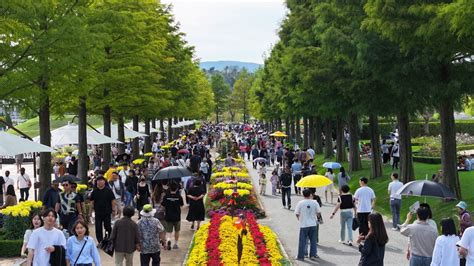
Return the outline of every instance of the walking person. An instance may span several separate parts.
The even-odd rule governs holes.
[[[272,175],[270,179],[270,182],[272,186],[272,195],[275,196],[277,195],[278,178],[278,173],[277,175],[278,170],[276,169],[275,168],[273,172],[272,170]]]
[[[24,154],[19,154],[15,155],[15,162],[17,169],[17,173],[19,173],[22,167],[23,162],[24,158]]]
[[[117,215],[117,219],[121,217],[123,206],[123,202],[125,202],[126,201],[125,196],[125,186],[123,182],[121,180],[117,171],[113,171],[112,174],[111,179],[108,184],[109,187],[112,191],[115,197],[116,204],[114,205],[115,207],[115,215]]]
[[[357,241],[359,245],[359,250],[361,254],[361,258],[359,264],[361,266],[383,266],[384,262],[385,246],[388,241],[388,236],[385,227],[384,223],[383,218],[380,213],[373,213],[368,216],[368,223],[369,231],[366,236],[360,235]]]
[[[30,179],[29,175],[25,173],[25,168],[22,168],[21,167],[19,176],[17,180],[17,186],[20,191],[20,201],[27,201],[29,197],[29,192],[32,185],[31,179]]]
[[[461,239],[457,244],[459,248],[459,254],[466,259],[466,266],[470,266],[474,265],[474,227],[470,227],[465,230],[463,235]]]
[[[50,260],[51,254],[57,251],[64,251],[66,244],[66,240],[63,232],[56,228],[55,229],[56,221],[58,216],[56,212],[51,208],[43,210],[42,215],[44,225],[40,227],[32,232],[27,244],[28,252],[27,265],[40,266],[46,265],[50,265]]]
[[[324,188],[325,192],[325,202],[328,203],[328,191],[330,192],[331,198],[331,204],[333,204],[333,199],[334,195],[333,194],[334,186],[332,182],[331,184],[327,186]],[[330,168],[328,168],[326,174],[325,172],[325,177],[326,177],[332,181],[334,181],[334,176],[335,176],[332,169]]]
[[[298,159],[295,159],[294,163],[291,165],[292,175],[293,173],[293,178],[295,193],[296,194],[298,195],[301,194],[301,188],[300,188],[296,186],[297,182],[301,179],[302,169],[302,165]]]
[[[95,266],[101,266],[101,261],[100,256],[94,240],[89,234],[89,230],[86,222],[82,220],[78,220],[72,227],[73,235],[67,239],[66,250],[66,258],[70,265],[77,266],[75,265],[86,266],[92,266],[93,262]]]
[[[340,208],[340,238],[339,243],[348,244],[346,245],[353,246],[352,225],[354,216],[357,212],[352,194],[350,193],[350,189],[348,185],[344,185],[341,189],[342,193],[337,200],[337,204],[332,213],[330,217],[331,220]],[[345,240],[345,232],[347,228],[347,243]]]
[[[389,162],[390,158],[390,151],[388,143],[387,145],[385,138],[384,140],[383,138],[381,147],[382,153],[383,164],[385,165]]]
[[[369,215],[375,207],[375,199],[376,199],[374,191],[369,187],[367,186],[368,180],[366,177],[361,177],[359,181],[360,187],[355,191],[354,198],[356,203],[357,209],[357,218],[359,222],[359,234],[367,235],[368,231],[368,217]]]
[[[408,212],[405,223],[401,225],[400,233],[405,236],[409,237],[409,248],[406,256],[409,261],[409,266],[428,266],[431,264],[433,251],[438,234],[437,229],[431,226],[427,221],[429,216],[429,212],[427,208],[419,207],[416,212],[417,220],[413,224],[409,224],[413,216],[413,212]]]
[[[151,202],[151,193],[149,187],[149,186],[146,182],[146,177],[142,175],[140,178],[140,182],[137,184],[136,207],[138,211],[141,211],[144,205],[152,203]]]
[[[436,240],[433,252],[431,264],[430,266],[442,266],[446,265],[455,266],[460,266],[460,260],[457,249],[456,245],[460,239],[456,231],[456,227],[453,218],[446,218],[441,221],[441,227],[442,235],[438,236]]]
[[[104,176],[99,175],[96,180],[96,186],[91,193],[90,198],[90,204],[89,217],[92,217],[92,212],[95,211],[95,228],[96,238],[99,244],[104,239],[103,234],[103,229],[105,229],[107,236],[111,236],[111,216],[115,214],[115,196],[110,188],[106,187],[106,181]]]
[[[23,257],[27,257],[26,251],[27,249],[27,245],[33,231],[39,228],[44,225],[44,223],[40,214],[38,213],[37,213],[32,216],[31,221],[30,228],[26,230],[24,235],[22,248],[21,249],[20,255]]]
[[[281,191],[283,208],[289,207],[288,208],[290,211],[291,207],[291,186],[292,178],[289,167],[285,167],[285,171],[281,174],[280,179],[280,183]],[[288,205],[286,205],[286,200],[288,203]]]
[[[399,142],[400,141],[395,141],[397,142],[393,145],[391,153],[393,162],[392,163],[392,169],[398,169],[399,160],[400,160]]]
[[[160,259],[160,238],[161,234],[164,230],[164,227],[158,219],[154,217],[156,211],[151,204],[147,204],[143,206],[141,213],[140,211],[141,219],[137,222],[140,238],[140,258],[141,266],[148,266],[151,260],[153,266],[160,265],[161,257]],[[163,241],[165,239],[161,239]]]
[[[260,195],[265,195],[266,191],[266,187],[267,181],[266,176],[263,172],[262,174],[260,174],[259,182],[260,190]]]
[[[133,257],[135,250],[140,251],[140,241],[138,228],[137,224],[130,218],[135,214],[135,210],[132,206],[127,206],[123,208],[123,217],[115,222],[114,226],[112,231],[111,238],[114,244],[115,255],[115,266],[122,266],[125,258],[125,266],[133,266]]]
[[[388,188],[388,193],[390,196],[390,206],[392,214],[392,230],[399,230],[400,218],[401,200],[402,202],[401,195],[396,193],[403,185],[403,183],[398,180],[398,173],[392,173],[391,178],[392,182],[389,183]]]
[[[203,199],[205,195],[205,192],[202,187],[203,181],[200,179],[196,179],[193,183],[193,185],[188,192],[187,196],[190,200],[189,208],[186,220],[192,222],[191,229],[195,229],[195,222],[197,222],[196,230],[198,230],[202,221],[204,221],[205,213],[205,209]]]
[[[466,202],[462,201],[460,201],[456,206],[458,210],[460,229],[460,233],[459,235],[461,238],[465,230],[473,225],[471,217],[468,211],[467,210],[467,206]]]
[[[63,188],[63,192],[59,193],[58,199],[55,207],[55,211],[59,214],[60,219],[60,223],[63,229],[67,229],[71,236],[73,234],[72,227],[74,225],[78,218],[83,219],[82,207],[79,198],[78,194],[73,191],[72,192],[71,183],[69,180],[65,179],[62,183]]]
[[[345,167],[341,167],[338,174],[338,185],[339,191],[341,194],[341,189],[344,185],[348,185],[351,178],[346,172],[344,168]]]
[[[317,215],[320,214],[320,206],[316,201],[311,199],[311,194],[310,190],[306,189],[303,192],[304,199],[299,202],[298,203],[295,209],[295,214],[300,224],[299,239],[298,254],[296,259],[303,261],[307,242],[309,238],[310,244],[310,260],[315,260],[320,257],[317,254],[316,234],[317,220]]]
[[[56,204],[58,201],[59,193],[60,195],[61,191],[59,188],[59,183],[54,181],[51,184],[51,186],[45,193],[43,197],[43,205],[47,208],[55,208]]]
[[[165,221],[166,221],[164,225],[166,233],[167,245],[167,249],[170,250],[171,248],[171,235],[174,230],[174,238],[175,242],[172,249],[179,249],[178,243],[180,231],[181,219],[181,208],[184,204],[183,199],[178,190],[178,186],[176,183],[172,182],[169,187],[169,191],[165,195],[161,204],[165,209]]]

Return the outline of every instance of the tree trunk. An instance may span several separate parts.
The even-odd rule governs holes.
[[[88,157],[87,150],[87,114],[86,97],[81,97],[79,98],[78,123],[78,150],[79,148],[78,155],[78,178],[80,178],[83,184],[87,184],[88,180],[87,172],[89,168],[87,157]]]
[[[308,120],[308,118],[307,117],[303,117],[304,134],[303,135],[303,143],[304,149],[308,148],[309,144],[308,145],[309,137]]]
[[[291,118],[290,123],[290,143],[294,144],[296,136],[295,125],[293,118],[292,120]]]
[[[372,161],[371,168],[371,173],[370,177],[373,178],[381,177],[383,174],[383,170],[381,157],[380,132],[379,133],[378,117],[377,115],[371,114],[369,117],[370,136],[371,140],[371,146],[372,154],[371,163]]]
[[[425,135],[428,136],[429,136],[430,132],[429,117],[428,119],[424,118],[423,130]]]
[[[346,162],[347,160],[345,145],[344,130],[344,122],[338,115],[336,122],[336,161],[341,163],[342,162]]]
[[[411,142],[411,136],[409,128],[409,114],[405,109],[401,109],[399,112],[397,117],[399,129],[399,136],[400,170],[400,176],[401,180],[405,183],[415,180],[413,165],[412,157]]]
[[[314,135],[315,145],[315,153],[318,154],[323,154],[323,147],[322,128],[322,119],[318,116],[316,116],[314,120],[314,131],[315,137]]]
[[[290,123],[289,118],[286,118],[285,121],[285,134],[291,139],[290,127]]]
[[[145,122],[145,134],[147,134],[147,135],[144,139],[144,153],[146,153],[151,152],[150,129],[150,119],[145,119],[144,124]]]
[[[109,106],[105,106],[103,112],[103,128],[104,126],[103,134],[106,136],[110,137],[111,135],[111,110]],[[111,161],[111,144],[107,143],[109,144],[103,144],[102,148],[103,152],[102,157],[103,157],[102,168],[103,170],[107,170]],[[105,93],[103,94],[107,94],[109,93]]]
[[[350,113],[349,118],[349,129],[350,139],[349,144],[350,142],[349,153],[349,166],[351,172],[356,171],[361,169],[361,163],[359,147],[359,122],[357,114],[353,113]]]
[[[160,124],[160,139],[163,139],[164,140],[165,129],[164,126],[164,120],[162,119],[159,120]],[[167,126],[170,127],[170,125]]]
[[[117,134],[118,140],[123,142],[117,145],[119,155],[120,154],[124,154],[125,152],[125,137],[124,122],[124,118],[122,114],[119,114],[117,120]]]
[[[173,140],[178,138],[180,128],[176,128],[174,129],[173,130],[173,136],[172,138]],[[179,121],[178,117],[175,117],[174,120],[174,124],[180,123],[179,122]]]
[[[282,122],[281,118],[278,118],[277,123],[277,127],[278,131],[282,131]]]
[[[301,134],[301,132],[300,118],[298,115],[295,120],[296,132],[296,141],[298,144],[299,147],[302,143]]]
[[[314,117],[310,116],[308,119],[308,147],[310,147],[314,148]]]
[[[132,153],[133,159],[137,159],[140,155],[139,139],[138,138],[134,138],[132,144]],[[136,115],[134,116],[133,117],[133,130],[135,131],[139,131],[139,117],[140,116]]]
[[[169,143],[172,139],[173,135],[172,137],[173,130],[172,128],[173,122],[172,118],[168,118],[168,131],[167,142]]]
[[[41,94],[41,101],[39,113],[40,143],[47,146],[51,146],[50,114],[50,100],[49,100],[47,83],[44,79],[40,84]],[[39,176],[40,187],[39,192],[39,199],[43,199],[43,196],[48,189],[50,188],[51,184],[51,153],[47,152],[40,153]]]
[[[325,146],[324,155],[325,159],[329,159],[332,158],[334,152],[333,151],[332,132],[332,122],[330,119],[326,119],[324,124],[324,128],[325,142],[324,140]]]
[[[454,106],[453,99],[446,98],[441,100],[439,111],[440,113],[441,142],[441,160],[443,173],[443,177],[440,181],[447,186],[453,191],[454,191],[458,199],[461,199],[461,192],[459,178],[457,170],[457,166],[456,139],[456,134],[453,104]]]
[[[152,144],[156,139],[157,137],[157,132],[151,132],[150,135],[150,140]],[[157,129],[156,120],[154,117],[150,122],[151,122],[151,128],[156,129]],[[154,131],[156,131],[155,129]]]

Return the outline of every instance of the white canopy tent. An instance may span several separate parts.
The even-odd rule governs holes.
[[[189,121],[184,121],[178,122],[178,123],[171,126],[173,128],[178,128],[191,125],[196,123],[198,121],[194,120],[187,120]]]
[[[131,130],[126,127],[124,127],[124,131],[125,139],[133,139],[139,137],[143,137],[147,136],[146,134]],[[118,140],[118,127],[116,124],[112,124],[111,127],[111,138],[115,140]],[[103,127],[96,129],[103,134]]]
[[[51,131],[51,144],[54,148],[54,146],[62,146],[72,144],[78,144],[78,125],[70,124],[63,127]],[[87,131],[87,145],[95,145],[109,143],[122,143],[114,139],[100,134],[93,130],[88,128]],[[34,138],[34,142],[39,142],[39,136]]]
[[[137,130],[141,133],[145,133],[145,124],[143,123],[139,123],[139,130]],[[159,133],[159,130],[155,128],[152,128],[150,125],[150,133]],[[131,122],[124,125],[126,126],[124,127],[132,129],[133,127],[133,122]]]
[[[4,132],[0,132],[0,156],[14,156],[18,154],[21,154],[35,152],[55,152],[52,148],[29,140],[25,138],[22,138],[18,136]]]

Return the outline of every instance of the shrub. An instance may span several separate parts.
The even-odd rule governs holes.
[[[23,239],[15,240],[8,240],[0,239],[0,258],[3,257],[16,257],[20,256],[21,246],[22,248],[23,243]]]
[[[413,161],[416,162],[431,164],[441,164],[441,159],[440,157],[436,157],[420,156],[415,156],[414,154],[413,159]]]
[[[30,224],[30,216],[31,214],[39,211],[42,206],[42,202],[40,201],[37,202],[33,201],[24,201],[14,206],[10,206],[0,211],[3,216],[3,220],[4,238],[11,240],[22,239],[24,235],[25,230],[29,228]]]
[[[456,132],[461,133],[466,133],[474,137],[474,120],[467,120],[465,121],[456,121]],[[423,127],[425,123],[421,122],[410,122],[410,131],[412,137],[418,137],[425,136]],[[397,123],[393,122],[394,123],[379,123],[379,128],[382,136],[386,136],[395,130]],[[437,136],[441,134],[441,129],[440,122],[429,122],[430,128],[430,136]],[[361,139],[370,139],[370,132],[368,123],[363,123],[362,128],[361,135]]]

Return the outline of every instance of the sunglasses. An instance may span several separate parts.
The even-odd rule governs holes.
[[[67,184],[62,184],[63,187],[66,187],[70,185],[66,183]]]

